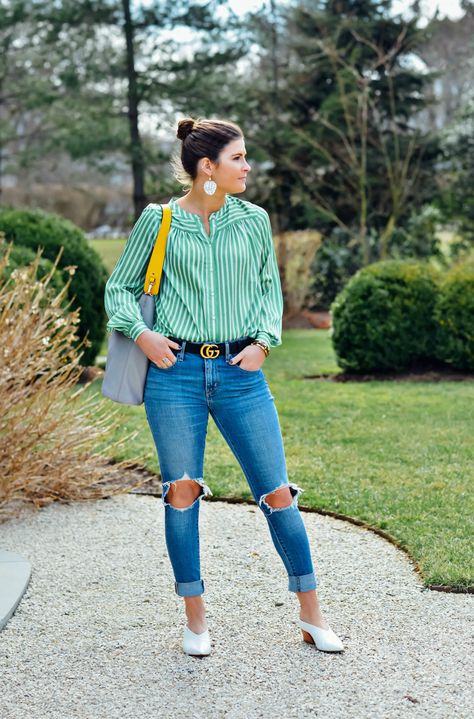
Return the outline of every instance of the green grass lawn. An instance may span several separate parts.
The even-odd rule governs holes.
[[[127,238],[119,239],[114,238],[114,239],[101,238],[99,239],[93,239],[89,240],[89,244],[99,253],[109,273],[110,274],[118,260]]]
[[[393,382],[383,381],[338,383],[304,380],[303,375],[338,371],[327,330],[288,330],[283,333],[283,344],[271,352],[263,367],[278,409],[284,439],[289,479],[306,489],[299,499],[300,506],[329,510],[345,514],[382,529],[408,550],[422,572],[425,583],[464,587],[474,585],[474,555],[472,548],[474,507],[472,490],[474,474],[473,422],[474,418],[474,382]],[[236,497],[252,499],[246,480],[235,458],[210,417],[205,460],[205,475],[215,497]],[[140,455],[145,467],[159,472],[155,449],[143,407],[128,407],[110,403],[110,407],[118,407],[123,419],[120,436],[138,428],[140,433],[124,454],[114,454],[119,459]],[[96,380],[88,391],[100,391],[100,380]]]

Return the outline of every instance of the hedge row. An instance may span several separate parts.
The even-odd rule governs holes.
[[[358,373],[367,372],[400,371],[436,361],[457,369],[474,370],[474,259],[455,265],[444,274],[422,261],[388,260],[372,264],[358,271],[350,280],[331,305],[333,326],[332,339],[338,365],[344,370]]]

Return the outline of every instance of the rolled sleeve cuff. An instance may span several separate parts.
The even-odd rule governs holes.
[[[270,334],[262,330],[257,332],[255,339],[259,339],[266,343],[270,347],[275,347],[281,344],[281,340],[278,340],[270,335]]]
[[[129,333],[130,338],[134,341],[145,331],[150,329],[143,320],[135,322],[132,326]]]

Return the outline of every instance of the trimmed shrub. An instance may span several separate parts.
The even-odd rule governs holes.
[[[469,370],[474,370],[474,255],[466,261],[455,265],[447,274],[441,283],[434,312],[435,319],[437,326],[436,357],[458,369]]]
[[[66,267],[76,266],[76,270],[71,279],[68,295],[72,299],[71,310],[80,308],[80,323],[78,329],[78,336],[81,341],[87,337],[82,361],[86,365],[92,365],[105,337],[107,320],[103,303],[104,290],[108,275],[99,254],[90,246],[81,229],[68,220],[54,213],[49,213],[39,209],[24,209],[0,208],[0,228],[5,234],[6,240],[29,250],[36,252],[39,246],[43,248],[43,258],[54,262],[62,246],[63,250],[57,269],[65,282],[68,278]],[[25,256],[25,262],[31,262],[31,253]],[[14,255],[15,262],[19,255]],[[25,254],[25,249],[20,250]]]
[[[433,317],[439,274],[434,268],[420,261],[387,260],[368,265],[353,276],[331,305],[333,323],[332,340],[338,364],[342,369],[356,372],[399,371],[434,356],[436,337],[436,324]]]

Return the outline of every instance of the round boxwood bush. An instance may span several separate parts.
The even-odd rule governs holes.
[[[436,325],[433,315],[439,277],[439,272],[423,261],[385,260],[364,267],[353,276],[331,305],[333,326],[332,339],[337,361],[341,369],[358,373],[368,372],[397,371],[408,368],[433,357],[436,338]]]
[[[466,261],[455,265],[445,276],[440,286],[434,314],[437,325],[436,357],[457,369],[474,370],[474,256]]]
[[[80,324],[77,332],[80,342],[86,335],[91,345],[83,348],[84,352],[81,359],[83,365],[92,365],[105,337],[107,319],[103,303],[104,290],[108,275],[101,258],[89,244],[81,229],[70,221],[54,213],[49,213],[40,209],[18,209],[5,207],[0,209],[0,230],[4,232],[6,241],[18,245],[36,252],[38,246],[43,247],[42,257],[54,261],[58,254],[60,247],[64,248],[57,268],[62,271],[64,282],[70,277],[64,267],[75,265],[76,269],[71,281],[68,292],[69,298],[75,297],[70,306],[71,310],[80,307]]]

